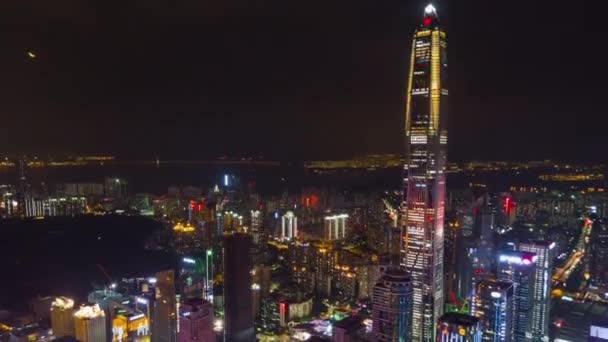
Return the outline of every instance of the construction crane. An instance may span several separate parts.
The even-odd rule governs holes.
[[[392,221],[392,226],[397,228],[398,224],[398,219],[399,215],[398,210],[393,207],[388,200],[383,198],[382,201],[385,207],[384,213],[385,212],[388,216],[391,221]]]

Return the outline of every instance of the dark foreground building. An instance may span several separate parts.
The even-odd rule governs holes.
[[[253,316],[252,297],[251,257],[250,252],[252,240],[250,235],[242,233],[235,233],[225,237],[224,260],[225,333],[225,340],[233,342],[244,342],[255,341],[255,336]]]

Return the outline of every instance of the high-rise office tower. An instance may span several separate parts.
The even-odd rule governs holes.
[[[411,341],[411,333],[413,294],[412,279],[408,273],[403,269],[389,268],[379,280],[373,289],[372,302],[372,332],[371,341]]]
[[[454,312],[450,312],[445,314],[439,318],[437,328],[437,342],[482,342],[482,335],[481,326],[478,318],[471,316]]]
[[[519,250],[536,254],[537,258],[532,300],[532,313],[528,318],[531,322],[531,329],[527,338],[537,341],[549,341],[549,324],[550,316],[551,296],[550,296],[554,256],[553,249],[556,244],[546,241],[536,241],[532,242],[519,244]]]
[[[225,237],[224,266],[224,301],[225,313],[224,322],[225,341],[246,342],[255,340],[254,324],[253,320],[252,293],[251,259],[250,255],[251,241],[251,235],[240,233],[234,233]]]
[[[412,337],[414,341],[433,341],[437,320],[443,313],[444,300],[443,277],[443,243],[445,187],[445,170],[447,143],[447,99],[448,95],[447,72],[447,41],[446,34],[439,25],[439,18],[435,9],[431,4],[424,9],[423,24],[414,32],[407,84],[405,115],[405,143],[406,147],[403,184],[404,188],[404,196],[402,205],[403,219],[403,233],[402,264],[412,276],[413,294],[413,314]]]
[[[481,324],[483,341],[502,342],[508,342],[512,341],[512,322],[513,300],[513,284],[509,282],[502,282],[495,280],[480,280],[475,286],[471,302],[471,314],[479,319]]]
[[[499,251],[497,258],[497,278],[501,281],[505,281],[513,283],[514,288],[513,311],[513,334],[512,341],[517,342],[526,342],[526,332],[531,330],[530,314],[532,305],[532,298],[536,267],[537,258],[536,254],[527,252],[507,251]]]
[[[154,318],[152,324],[152,340],[155,342],[175,342],[177,330],[177,308],[175,282],[175,270],[168,270],[156,273],[155,297],[154,306]]]
[[[85,342],[93,342],[106,341],[106,319],[104,311],[100,308],[98,304],[95,304],[90,306],[81,306],[79,310],[74,313],[75,336],[78,341]]]
[[[202,299],[193,298],[186,301],[180,305],[178,342],[189,342],[193,341],[202,342],[215,342],[215,334],[213,329],[214,325],[214,318],[213,309],[209,302]]]
[[[53,331],[53,335],[57,337],[70,336],[74,336],[74,302],[72,299],[65,297],[57,297],[51,304],[51,327]]]

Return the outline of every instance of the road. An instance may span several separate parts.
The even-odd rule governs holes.
[[[554,284],[554,286],[565,285],[569,278],[583,260],[587,249],[587,243],[593,222],[589,218],[585,218],[582,229],[574,249],[570,254],[562,267],[556,267],[556,270],[552,277]]]

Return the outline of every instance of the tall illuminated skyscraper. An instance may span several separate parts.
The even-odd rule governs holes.
[[[554,254],[553,248],[555,247],[555,243],[544,241],[533,241],[535,242],[521,243],[519,246],[519,250],[524,252],[535,253],[537,257],[532,297],[532,305],[528,317],[532,328],[526,334],[526,338],[536,341],[549,341],[549,328],[551,301],[551,288]]]
[[[403,219],[403,235],[402,264],[412,276],[413,284],[413,312],[412,333],[413,341],[433,341],[438,318],[443,314],[444,299],[443,278],[443,243],[446,151],[447,143],[447,43],[446,34],[439,25],[439,18],[435,9],[431,4],[424,9],[423,24],[414,32],[407,85],[405,128],[406,147],[403,184],[404,188],[404,197],[402,205]]]
[[[513,304],[513,335],[511,340],[514,342],[527,342],[526,333],[532,330],[531,321],[531,311],[533,296],[533,287],[535,283],[536,265],[538,257],[533,253],[513,251],[499,251],[497,261],[497,280],[503,281],[512,282],[514,295]]]

